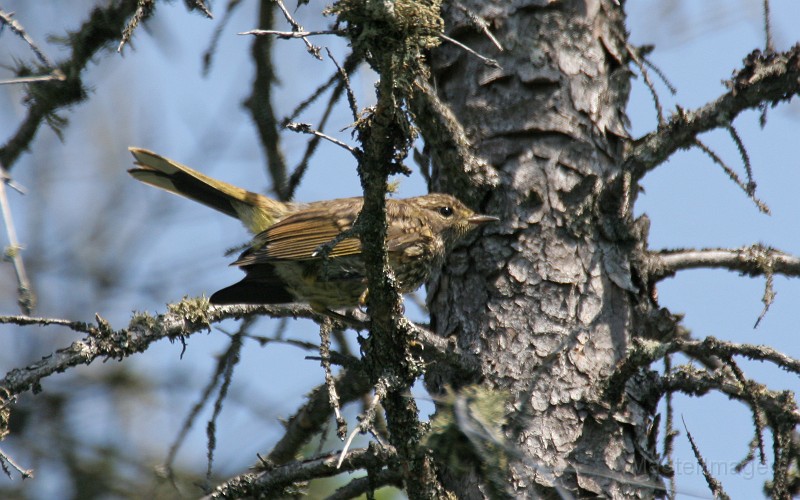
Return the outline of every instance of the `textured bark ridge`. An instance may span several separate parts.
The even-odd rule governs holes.
[[[438,94],[463,124],[476,153],[499,171],[499,186],[488,190],[479,209],[503,219],[471,247],[454,253],[449,260],[445,279],[437,278],[428,287],[433,326],[439,335],[456,336],[459,346],[480,358],[480,382],[486,387],[510,392],[505,438],[515,457],[510,472],[516,495],[548,495],[554,483],[580,495],[653,496],[656,479],[648,475],[646,432],[652,410],[626,398],[619,404],[605,400],[605,382],[625,353],[636,324],[637,304],[647,304],[646,293],[631,274],[631,259],[639,238],[630,213],[631,185],[620,169],[621,148],[626,139],[624,107],[629,87],[622,9],[612,1],[467,1],[445,9],[447,35],[498,61],[502,68],[492,67],[451,44],[438,48],[433,54],[433,74]],[[462,499],[487,496],[484,486],[462,475],[448,484]],[[470,19],[462,6],[484,18],[504,48],[501,53]],[[446,384],[457,387],[465,381],[450,373],[432,371],[427,381],[434,391]],[[434,170],[431,190],[446,191],[454,184]]]

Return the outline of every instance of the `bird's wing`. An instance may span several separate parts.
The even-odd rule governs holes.
[[[319,257],[316,253],[321,245],[331,242],[342,232],[351,228],[360,208],[347,206],[343,207],[318,206],[315,204],[310,207],[287,217],[256,236],[250,249],[243,253],[233,265],[244,266],[278,260],[311,260]],[[343,239],[327,254],[331,258],[361,253],[361,245],[357,237]]]

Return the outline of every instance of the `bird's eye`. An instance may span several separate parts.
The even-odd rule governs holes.
[[[453,215],[453,210],[451,207],[447,206],[443,206],[438,209],[439,213],[443,216],[445,217],[449,217]]]

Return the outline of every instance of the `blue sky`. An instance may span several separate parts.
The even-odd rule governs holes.
[[[60,143],[49,130],[41,131],[31,151],[12,172],[28,188],[55,185],[47,200],[12,195],[12,204],[22,242],[58,241],[75,248],[92,235],[84,223],[89,215],[97,216],[122,193],[129,199],[124,215],[108,213],[121,236],[86,259],[110,258],[117,244],[135,247],[124,293],[108,297],[80,283],[80,271],[38,277],[42,294],[39,314],[89,321],[97,311],[118,327],[127,323],[131,308],[156,312],[183,296],[209,293],[240,278],[223,251],[248,239],[238,222],[134,182],[124,171],[132,164],[126,148],[131,145],[149,148],[240,186],[263,192],[269,187],[253,126],[241,103],[249,91],[252,72],[249,56],[250,38],[234,34],[254,27],[253,5],[243,5],[221,37],[209,77],[201,78],[201,56],[216,25],[176,4],[159,6],[159,14],[147,32],[140,30],[122,56],[104,55],[86,74],[93,98],[69,112],[71,123]],[[772,208],[772,216],[763,215],[708,157],[696,151],[680,152],[646,178],[635,210],[651,217],[651,248],[738,247],[760,242],[800,255],[797,149],[799,107],[796,102],[770,110],[766,129],[759,129],[757,112],[744,113],[735,122],[752,160],[760,198]],[[764,47],[759,1],[657,2],[627,2],[632,43],[656,43],[652,59],[679,90],[674,98],[658,83],[664,110],[698,107],[726,91],[722,83],[754,47]],[[288,416],[324,375],[316,362],[304,360],[306,353],[289,346],[248,344],[218,428],[217,472],[233,474],[252,464],[256,452],[267,451],[281,429],[278,418]],[[764,280],[720,271],[687,271],[659,285],[660,304],[686,314],[685,323],[697,337],[711,335],[735,341],[769,344],[798,358],[800,351],[796,333],[800,287],[796,280],[775,279],[776,301],[756,331],[752,327],[761,310]],[[182,361],[179,345],[162,343],[142,355],[124,361],[144,370],[161,390],[145,406],[126,408],[127,431],[120,434],[102,425],[90,432],[92,439],[106,439],[147,452],[157,464],[216,363],[215,357],[225,346],[227,337],[216,331],[192,337]],[[750,435],[750,412],[720,395],[697,399],[676,397],[676,416],[683,417],[707,459],[717,465],[718,477],[734,497],[759,498],[764,474],[752,468],[754,479],[733,475],[729,465],[743,458]],[[278,41],[280,88],[273,101],[281,117],[335,69],[330,62],[311,59],[300,41]],[[323,143],[296,198],[303,201],[361,194],[352,158],[334,146]],[[82,9],[65,13],[13,0],[6,5],[39,41],[56,26],[77,26]],[[796,1],[773,1],[772,19],[778,51],[800,39]],[[635,83],[629,110],[634,137],[656,127],[655,110],[640,77]],[[683,435],[677,439],[679,489],[687,494],[707,491]],[[747,374],[774,387],[798,389],[797,377],[758,363],[741,363]],[[205,470],[205,432],[202,418],[178,458],[198,470]],[[22,115],[17,90],[6,88],[0,99],[3,138],[8,136]],[[744,171],[735,146],[726,134],[714,132],[702,138],[742,176]],[[69,343],[70,333],[30,329],[16,334],[42,336],[40,352]],[[287,132],[281,136],[290,166],[299,160],[306,137]],[[340,105],[328,131],[348,141],[349,111]],[[372,80],[367,72],[352,80],[361,106],[371,103]],[[289,325],[287,336],[315,342],[316,328],[300,320]],[[425,192],[421,178],[401,178],[401,197]],[[0,290],[0,312],[15,313],[13,290]],[[87,415],[113,415],[116,410],[98,400],[85,408]],[[320,38],[342,62],[345,47],[339,39]],[[296,14],[306,28],[322,27],[306,7]],[[47,205],[45,223],[36,224],[32,203]],[[276,323],[259,321],[255,334],[270,335]],[[314,123],[321,113],[318,105],[300,120]],[[18,366],[18,357],[0,356],[2,367]],[[44,44],[52,58],[64,56],[56,46]],[[1,266],[0,283],[11,278],[9,266]],[[108,368],[107,364],[81,369],[84,374]],[[355,409],[347,413],[350,424],[355,425]],[[24,54],[24,47],[14,47],[15,54]],[[15,44],[5,32],[4,44]],[[236,331],[233,322],[222,327]]]

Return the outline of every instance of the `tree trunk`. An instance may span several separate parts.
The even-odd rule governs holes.
[[[492,67],[452,44],[441,45],[432,56],[433,74],[438,94],[463,124],[476,153],[499,171],[499,185],[486,194],[479,209],[503,218],[499,225],[486,229],[478,243],[453,253],[447,264],[446,279],[436,278],[428,287],[432,326],[440,336],[455,336],[460,347],[480,358],[480,384],[491,390],[507,391],[505,439],[513,464],[507,472],[515,495],[548,497],[560,486],[578,496],[653,496],[656,477],[642,476],[649,469],[647,435],[654,407],[633,401],[631,386],[621,402],[609,401],[604,383],[625,354],[641,313],[651,308],[647,290],[632,273],[634,254],[644,236],[629,213],[635,193],[619,165],[626,137],[624,108],[629,89],[623,9],[611,0],[518,1],[467,1],[444,8],[447,35],[498,61],[502,68]],[[480,498],[491,494],[476,474],[451,473],[446,485],[461,498]],[[466,383],[459,374],[431,371],[426,382],[434,392],[446,384],[456,388]],[[504,49],[501,53],[464,12],[468,10],[483,18]],[[453,189],[452,180],[433,167],[432,191]],[[475,193],[460,193],[465,200]]]

